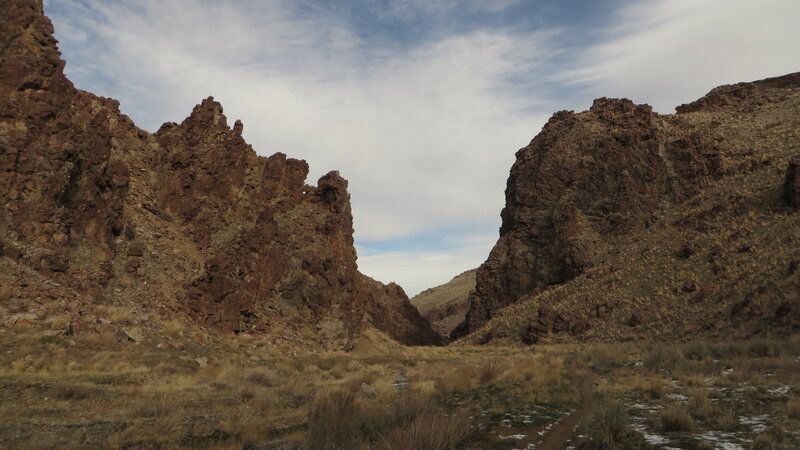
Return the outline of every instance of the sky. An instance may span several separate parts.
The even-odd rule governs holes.
[[[53,20],[69,78],[81,89],[120,100],[122,110],[142,128],[155,132],[163,122],[181,122],[198,102],[211,95],[222,104],[230,122],[243,120],[245,138],[261,156],[281,152],[310,163],[309,184],[333,169],[349,180],[360,271],[383,282],[397,281],[410,296],[482,264],[497,239],[506,181],[516,151],[528,144],[555,110],[586,110],[596,97],[622,97],[652,105],[658,113],[672,113],[677,105],[697,99],[715,86],[800,71],[800,1],[788,0],[250,0],[45,0],[45,13]]]

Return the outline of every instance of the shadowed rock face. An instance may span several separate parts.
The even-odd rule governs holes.
[[[454,339],[476,331],[510,305],[529,300],[538,306],[530,314],[527,329],[510,332],[500,318],[491,329],[512,339],[532,342],[552,333],[584,334],[595,321],[611,317],[607,304],[582,304],[555,289],[581,277],[583,284],[614,285],[616,280],[606,275],[629,263],[616,255],[631,242],[668,238],[652,233],[653,226],[667,235],[693,236],[685,230],[669,231],[674,225],[659,222],[664,215],[691,210],[688,200],[716,202],[712,214],[729,218],[743,210],[742,194],[729,187],[745,181],[728,181],[736,177],[751,176],[753,180],[777,187],[782,179],[769,171],[771,165],[780,164],[792,155],[795,140],[800,73],[772,79],[717,88],[698,101],[678,107],[678,115],[658,115],[647,105],[634,105],[630,100],[596,99],[590,110],[577,114],[568,110],[556,113],[527,147],[518,151],[508,179],[499,240],[477,273],[476,289],[470,296],[470,309],[464,322],[451,334]],[[797,166],[790,165],[785,178],[784,197],[789,203],[796,202]],[[560,297],[557,310],[542,301],[530,300],[546,291],[553,291],[541,299]],[[642,322],[637,312],[616,326],[623,327]],[[704,226],[691,232],[710,235],[713,224],[703,219]],[[667,281],[675,267],[665,259],[663,275]],[[695,294],[699,287],[689,284],[681,295]],[[698,219],[686,216],[677,223],[695,223]],[[520,307],[502,317],[520,316]],[[475,342],[492,339],[491,331]],[[669,244],[681,247],[681,241]],[[775,197],[767,191],[761,195]]]
[[[800,159],[790,162],[787,168],[784,186],[784,197],[787,203],[795,208],[800,208]]]
[[[332,347],[343,347],[366,326],[375,326],[405,344],[438,344],[438,338],[397,285],[386,286],[357,272],[347,181],[334,171],[320,178],[316,187],[305,184],[309,165],[280,153],[260,158],[241,136],[243,125],[238,120],[231,129],[220,105],[211,98],[203,101],[182,124],[165,123],[155,135],[139,129],[119,111],[117,102],[77,90],[65,76],[50,21],[44,16],[40,0],[15,0],[6,2],[0,24],[0,215],[0,249],[18,271],[28,268],[72,290],[104,301],[152,309],[165,314],[186,314],[208,328],[229,332],[255,332],[291,335]]]

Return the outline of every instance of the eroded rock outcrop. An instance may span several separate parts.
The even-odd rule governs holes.
[[[604,339],[639,333],[643,323],[662,333],[702,333],[737,326],[737,332],[766,332],[782,303],[774,299],[793,298],[797,281],[783,270],[772,274],[767,268],[791,266],[791,250],[798,246],[796,216],[776,214],[780,201],[776,194],[787,159],[797,154],[798,106],[800,102],[800,73],[777,78],[717,88],[698,101],[678,107],[678,115],[658,115],[648,105],[635,105],[630,100],[597,99],[589,110],[578,114],[566,110],[555,114],[528,146],[518,151],[508,181],[499,240],[478,272],[475,291],[470,295],[470,312],[451,337],[458,338],[483,328],[470,342],[486,342],[501,338],[535,344],[544,336],[567,335],[583,339],[598,334]],[[789,164],[782,195],[790,204],[796,200],[797,168]],[[699,309],[709,312],[690,319],[672,311]],[[768,238],[754,227],[775,227]],[[736,308],[735,303],[758,304],[759,308]],[[752,249],[770,245],[770,256]],[[744,309],[758,313],[740,320]],[[788,323],[798,322],[795,314]]]
[[[81,308],[90,310],[97,301],[147,310],[166,315],[184,314],[212,331],[272,333],[342,349],[365,327],[374,326],[405,344],[437,344],[438,338],[397,285],[386,286],[357,272],[347,181],[334,171],[320,178],[316,187],[305,184],[309,165],[280,153],[260,158],[241,136],[243,125],[238,120],[231,129],[220,104],[210,98],[197,105],[185,122],[164,124],[155,135],[139,129],[119,111],[117,102],[77,90],[63,74],[64,63],[60,58],[50,21],[43,14],[41,0],[14,0],[4,4],[0,27],[0,244],[5,270],[18,278],[15,288],[22,293],[23,274],[28,270],[88,299]]]
[[[486,262],[478,270],[476,291],[472,294],[468,321],[461,326],[455,337],[477,329],[492,317],[494,311],[516,302],[521,297],[570,280],[598,262],[597,248],[608,234],[629,233],[650,223],[654,213],[664,206],[687,198],[719,170],[718,149],[714,140],[691,132],[676,135],[665,130],[660,117],[647,105],[634,105],[630,100],[597,99],[589,111],[578,114],[568,111],[556,113],[529,146],[518,151],[508,181],[499,239]]]

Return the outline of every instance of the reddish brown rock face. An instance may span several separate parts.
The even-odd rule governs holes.
[[[154,135],[139,129],[119,111],[117,102],[77,90],[66,78],[50,22],[43,14],[41,0],[14,0],[6,3],[0,23],[0,193],[0,249],[15,261],[84,294],[125,305],[173,314],[187,314],[204,326],[226,332],[254,332],[290,335],[332,347],[343,347],[366,326],[373,325],[402,342],[412,344],[438,343],[436,336],[399,287],[383,285],[357,272],[347,181],[333,171],[319,180],[317,187],[305,185],[309,165],[281,154],[260,158],[241,136],[243,125],[238,120],[231,129],[220,105],[211,98],[203,101],[182,124],[167,123]]]
[[[765,80],[719,87],[697,101],[677,108],[677,115],[658,115],[648,105],[636,105],[627,100],[597,99],[588,112],[557,112],[527,147],[518,151],[508,181],[499,240],[477,273],[477,281],[466,320],[451,334],[456,338],[472,333],[467,342],[482,343],[497,340],[534,343],[547,339],[576,340],[691,336],[718,336],[724,332],[739,335],[783,333],[797,328],[797,316],[787,300],[796,298],[797,213],[785,210],[784,204],[798,206],[800,172],[797,165],[800,73]]]
[[[20,1],[5,5],[0,34],[4,48],[0,62],[0,189],[3,209],[2,230],[20,251],[22,261],[44,274],[59,277],[68,276],[87,287],[104,285],[110,275],[109,265],[114,253],[113,237],[121,230],[122,203],[129,180],[128,167],[114,153],[114,149],[138,139],[134,127],[126,117],[119,114],[116,101],[101,98],[76,90],[61,72],[64,65],[55,46],[50,22],[42,14],[40,2]],[[78,246],[85,262],[79,269],[69,261],[76,256]]]
[[[696,191],[706,177],[712,176],[719,170],[714,142],[697,134],[673,134],[659,124],[664,120],[647,105],[634,105],[630,100],[597,99],[589,111],[579,114],[568,111],[556,113],[529,146],[518,151],[508,181],[499,239],[488,259],[479,269],[467,321],[456,332],[454,338],[477,329],[492,317],[494,312],[517,301],[522,297],[570,280],[597,263],[597,248],[606,236],[627,233],[647,225],[652,215],[663,205],[683,199]],[[550,323],[547,315],[541,320]]]

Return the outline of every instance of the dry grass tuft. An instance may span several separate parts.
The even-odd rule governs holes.
[[[352,391],[334,391],[320,394],[314,400],[308,416],[308,444],[310,448],[322,450],[349,449],[357,448],[360,440],[359,423],[357,419],[361,413],[361,409],[357,402],[357,396]]]
[[[426,411],[419,415],[408,425],[395,428],[381,441],[381,448],[388,450],[443,450],[459,448],[473,436],[475,431],[468,413],[464,411],[458,411],[451,414],[447,414],[440,411]]]
[[[694,430],[697,425],[689,413],[681,407],[676,405],[672,405],[664,409],[660,414],[662,431],[669,432],[685,432]]]
[[[757,339],[749,342],[748,348],[750,355],[757,358],[762,357],[776,357],[781,355],[783,350],[780,342],[773,340]]]
[[[593,347],[589,356],[592,368],[601,373],[607,372],[613,369],[621,367],[627,360],[628,356],[624,348],[620,345],[598,344]]]
[[[470,368],[464,367],[449,367],[438,379],[439,392],[448,395],[456,393],[465,392],[475,387],[475,382],[476,380]]]
[[[280,377],[276,371],[268,369],[254,369],[248,374],[247,380],[251,383],[262,386],[269,387],[273,387],[277,385],[280,381]]]
[[[661,344],[650,347],[644,357],[644,366],[652,370],[657,370],[666,369],[671,370],[680,366],[684,360],[683,355],[679,349],[674,346]]]
[[[786,413],[787,417],[794,420],[800,420],[800,400],[794,399],[787,402],[784,408]]]
[[[586,437],[579,441],[576,448],[580,450],[609,450],[622,448],[625,442],[631,439],[633,432],[631,428],[623,404],[616,403],[602,403],[596,406],[581,425],[582,433]]]
[[[478,379],[480,384],[485,384],[493,381],[499,377],[503,373],[505,369],[505,365],[495,359],[484,361],[477,369],[478,373]]]
[[[655,400],[659,399],[663,397],[665,393],[664,383],[663,379],[659,376],[654,376],[649,379],[649,385],[647,391],[649,398]]]
[[[696,418],[707,418],[716,410],[709,401],[707,391],[704,389],[694,389],[689,392],[688,410],[691,415]]]

